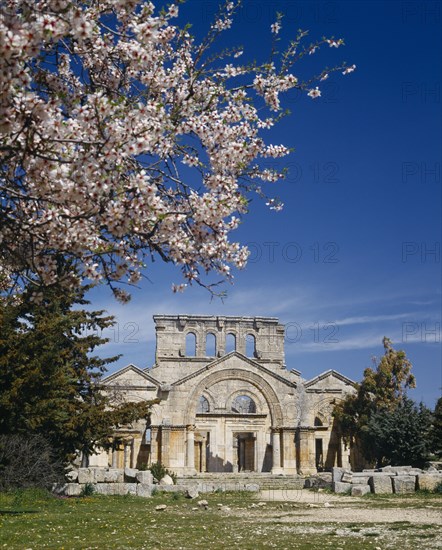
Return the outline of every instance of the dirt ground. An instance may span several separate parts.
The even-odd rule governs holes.
[[[387,506],[383,506],[383,501],[372,501],[362,498],[321,493],[316,493],[305,490],[270,490],[260,492],[259,499],[264,502],[275,502],[299,504],[303,510],[302,515],[290,513],[287,517],[287,522],[323,522],[388,523],[409,522],[417,524],[438,524],[442,526],[442,507],[433,503],[424,504],[421,498],[407,498],[405,502],[400,502],[396,499],[385,499]]]

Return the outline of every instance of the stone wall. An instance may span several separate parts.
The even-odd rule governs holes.
[[[79,496],[87,485],[92,485],[95,493],[106,495],[121,495],[130,494],[145,497],[150,497],[154,486],[153,474],[149,471],[140,471],[136,469],[128,468],[123,469],[113,468],[104,468],[92,467],[90,468],[81,468],[71,471],[66,475],[67,483],[55,486],[53,490],[55,493],[67,496]]]
[[[398,466],[396,467],[389,466],[379,469],[366,469],[361,472],[354,472],[341,468],[332,468],[332,488],[335,493],[349,493],[353,496],[362,496],[368,493],[381,494],[402,494],[413,493],[417,490],[428,490],[433,491],[442,481],[442,472],[432,468],[425,470],[408,466]]]

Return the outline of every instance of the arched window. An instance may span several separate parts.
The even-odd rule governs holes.
[[[196,356],[196,335],[193,333],[189,332],[186,336],[186,356],[193,357],[191,356]]]
[[[314,426],[318,426],[319,427],[323,426],[323,422],[321,420],[317,415],[314,420]]]
[[[216,355],[216,336],[212,333],[208,333],[206,336],[206,357],[215,357]]]
[[[210,408],[208,400],[203,396],[201,396],[198,402],[196,413],[199,414],[208,413],[210,410]]]
[[[236,350],[236,337],[234,334],[230,333],[228,333],[226,337],[226,354]]]
[[[254,335],[252,334],[246,334],[246,356],[251,358],[252,357],[256,357],[256,340]]]
[[[244,395],[241,395],[236,397],[232,403],[232,412],[241,414],[245,414],[256,413],[256,405],[254,401],[248,396]]]

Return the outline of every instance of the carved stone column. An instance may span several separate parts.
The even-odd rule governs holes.
[[[201,472],[206,472],[207,470],[207,437],[203,437],[202,439],[201,448]]]
[[[272,474],[279,474],[283,472],[281,465],[281,433],[280,428],[273,428],[272,433]]]
[[[160,459],[162,464],[166,467],[170,466],[169,460],[170,460],[170,425],[162,425],[161,428],[161,455]]]
[[[157,462],[158,462],[158,435],[159,431],[157,426],[151,426],[151,433],[150,450],[149,465],[151,465]]]
[[[118,466],[118,447],[116,447],[115,444],[112,448],[112,468],[117,468]]]
[[[196,474],[195,465],[195,439],[194,435],[195,425],[187,425],[186,428],[187,437],[186,442],[187,446],[187,450],[186,457],[187,455],[186,465],[186,469],[187,473],[192,474]]]
[[[315,462],[315,429],[308,427],[300,427],[298,433],[297,451],[298,473],[301,475],[311,475],[317,473]]]
[[[296,466],[296,455],[295,432],[295,428],[283,428],[282,432],[283,448],[282,457],[283,455],[283,467],[284,473],[291,474],[296,474],[297,471]]]

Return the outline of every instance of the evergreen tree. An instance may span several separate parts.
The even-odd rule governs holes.
[[[104,311],[93,311],[72,308],[89,304],[84,298],[85,289],[70,294],[55,287],[46,290],[41,300],[36,302],[31,293],[26,294],[20,303],[2,304],[0,310],[0,434],[41,434],[49,441],[62,459],[67,460],[78,450],[89,456],[97,446],[107,446],[111,440],[114,425],[130,423],[136,419],[148,416],[150,403],[124,403],[113,407],[100,385],[100,378],[109,363],[115,361],[117,357],[103,359],[92,354],[96,348],[107,341],[99,335],[102,330],[112,326],[114,322],[112,317],[104,315]]]
[[[421,403],[418,407],[411,399],[405,397],[399,402],[394,410],[383,409],[372,413],[369,420],[362,433],[365,448],[370,449],[378,467],[387,464],[395,466],[404,465],[423,466],[429,456],[431,441],[429,436],[432,420],[432,412]]]
[[[375,368],[365,368],[362,382],[356,386],[356,393],[346,396],[346,399],[336,405],[333,414],[339,423],[341,432],[345,440],[352,445],[362,445],[363,452],[368,460],[374,459],[373,450],[366,437],[369,422],[372,415],[378,412],[393,412],[405,400],[407,388],[415,388],[415,378],[411,372],[412,366],[404,351],[394,349],[390,339],[383,337],[384,354],[378,362],[375,358]]]
[[[433,423],[430,434],[431,442],[431,449],[433,453],[437,456],[442,457],[442,397],[440,397],[437,402],[435,407],[433,419]]]

